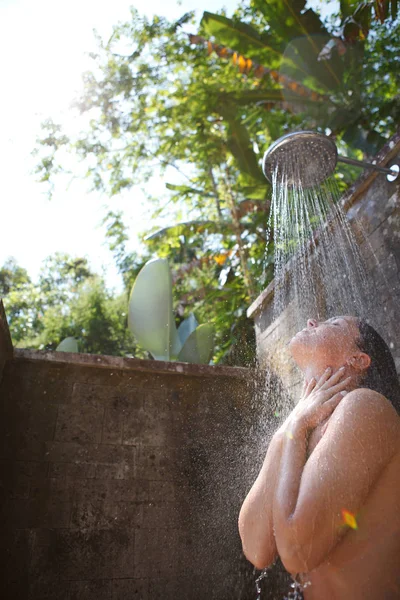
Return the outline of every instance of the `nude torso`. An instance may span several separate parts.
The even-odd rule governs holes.
[[[324,563],[305,576],[311,583],[304,591],[305,600],[400,600],[400,418],[399,420],[399,448],[376,482],[357,518],[358,530],[349,530],[334,549]],[[324,434],[328,424],[327,420],[312,432],[309,442],[309,456]]]

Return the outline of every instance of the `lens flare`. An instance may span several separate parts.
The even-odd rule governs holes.
[[[358,527],[356,519],[354,514],[349,511],[345,510],[347,509],[342,509],[342,518],[344,523],[353,529],[358,529]]]

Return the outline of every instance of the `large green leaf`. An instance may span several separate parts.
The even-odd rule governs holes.
[[[328,33],[318,14],[311,8],[304,10],[306,5],[306,0],[253,0],[252,4],[265,18],[275,35],[280,36],[284,41],[300,35],[320,33]]]
[[[213,194],[208,193],[198,189],[185,185],[179,185],[167,183],[165,184],[168,190],[179,192],[182,196],[186,196],[194,194],[200,195],[206,197],[213,197]]]
[[[367,130],[357,123],[355,123],[347,128],[344,133],[342,139],[352,147],[362,150],[367,156],[374,156],[387,141],[386,139],[377,132]]]
[[[349,16],[353,14],[357,6],[361,4],[360,0],[340,0],[340,12],[342,16],[342,20]]]
[[[236,159],[240,170],[248,174],[256,180],[265,182],[265,179],[260,167],[257,156],[252,147],[252,143],[247,129],[245,126],[235,119],[229,119],[228,136],[228,146],[233,155]]]
[[[260,2],[260,9],[269,25],[269,30],[261,34],[253,27],[245,23],[208,12],[204,13],[201,23],[207,35],[215,37],[216,41],[248,57],[270,69],[274,69],[298,82],[320,91],[335,89],[341,83],[346,57],[342,58],[335,54],[332,59],[332,65],[318,60],[319,54],[330,37],[318,16],[311,9],[301,14],[305,1],[282,0],[273,0],[269,2]]]
[[[331,38],[329,33],[317,13],[310,8],[305,10],[306,0],[253,0],[253,4],[263,15],[271,30],[282,42],[280,49],[283,56],[280,73],[289,76],[298,82],[322,91],[336,89],[341,83],[346,62],[346,57],[340,57],[336,51],[329,61],[318,61],[318,57],[322,49]]]
[[[172,279],[167,259],[152,259],[146,263],[139,273],[132,288],[129,301],[128,324],[129,328],[140,345],[152,354],[156,360],[175,360],[181,349],[181,345],[175,323],[172,307]]]
[[[198,324],[197,320],[194,314],[191,312],[187,318],[183,321],[181,323],[178,328],[178,333],[182,346],[184,345],[187,339],[193,331],[197,328]]]
[[[208,364],[211,358],[214,346],[214,327],[210,324],[204,324],[199,326],[190,334],[185,343],[178,356],[178,361],[199,364]]]
[[[77,340],[73,337],[67,337],[57,346],[56,351],[68,352],[75,353],[79,353]]]
[[[332,51],[330,60],[318,60],[322,50],[331,39],[330,34],[315,34],[311,36],[300,36],[288,41],[284,49],[283,54],[284,59],[280,68],[279,73],[314,90],[324,93],[339,89],[343,83],[343,75],[347,63],[349,59],[347,52],[342,58],[337,51]]]
[[[291,90],[276,89],[270,90],[261,89],[257,90],[240,90],[236,92],[221,93],[219,96],[219,105],[227,102],[242,106],[245,105],[266,102],[289,102],[295,104],[316,104],[315,100],[301,96],[290,91]]]
[[[273,34],[266,32],[261,34],[254,28],[248,24],[206,11],[203,14],[201,25],[207,35],[215,38],[218,43],[224,45],[233,50],[271,68],[278,68],[281,61],[280,43]]]
[[[144,241],[152,240],[164,237],[166,235],[170,235],[174,236],[185,235],[187,236],[193,233],[201,233],[207,231],[210,233],[218,233],[226,231],[226,229],[233,229],[233,224],[229,221],[213,221],[209,220],[207,221],[197,220],[195,221],[185,222],[162,228],[144,238]]]

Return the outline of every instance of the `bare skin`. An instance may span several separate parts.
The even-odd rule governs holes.
[[[305,600],[318,600],[322,598],[329,598],[333,600],[363,600],[367,598],[371,600],[398,600],[400,596],[400,451],[398,447],[392,458],[380,474],[375,484],[368,494],[360,511],[360,516],[357,520],[358,530],[348,529],[344,537],[318,567],[308,573],[307,579],[312,584],[304,590]]]
[[[364,369],[369,367],[370,358],[360,351],[355,343],[358,333],[356,322],[352,317],[341,317],[321,324],[310,320],[306,329],[293,338],[290,348],[293,357],[305,375],[305,387],[302,399],[272,440],[263,466],[241,509],[239,527],[245,555],[258,569],[272,564],[278,553],[287,571],[311,583],[304,591],[305,600],[356,600],[361,599],[400,600],[400,419],[389,401],[375,391],[359,388],[358,381]]]

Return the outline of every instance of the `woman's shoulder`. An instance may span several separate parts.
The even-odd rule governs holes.
[[[366,388],[358,388],[348,393],[343,399],[339,405],[341,415],[346,418],[352,420],[361,420],[365,422],[373,422],[375,427],[379,428],[381,426],[385,427],[387,433],[389,428],[400,441],[400,420],[399,415],[391,402],[383,395],[377,391]]]
[[[378,446],[384,454],[379,453],[380,460],[385,463],[391,461],[395,455],[400,455],[400,418],[390,401],[383,395],[373,390],[366,388],[359,388],[347,393],[332,414],[332,422],[326,432],[330,434],[331,443],[342,443],[343,448],[352,449],[362,448],[369,456],[368,460],[373,460]]]
[[[374,390],[367,388],[360,387],[353,390],[346,394],[345,398],[347,402],[356,403],[363,401],[365,407],[382,410],[386,410],[390,409],[396,412],[391,402],[382,394]]]

